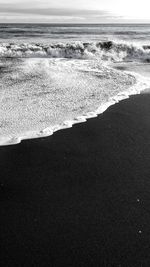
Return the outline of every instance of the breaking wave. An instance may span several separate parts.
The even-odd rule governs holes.
[[[5,43],[0,44],[0,58],[32,58],[36,57],[55,58],[66,58],[85,59],[96,58],[101,60],[118,62],[119,61],[135,61],[150,62],[150,46],[134,44],[127,42],[116,42],[112,41],[100,42],[87,42],[75,41],[77,42],[63,43],[57,43],[45,44],[37,43],[33,44],[29,43],[19,44],[12,43],[4,44]]]

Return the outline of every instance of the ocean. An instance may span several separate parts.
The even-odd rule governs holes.
[[[74,124],[84,122],[89,118],[94,117],[103,112],[110,106],[132,94],[137,94],[145,89],[150,88],[150,24],[112,24],[93,24],[95,25],[66,24],[0,24],[0,145],[7,145],[20,143],[22,139],[38,138],[51,135],[58,130],[70,127]]]

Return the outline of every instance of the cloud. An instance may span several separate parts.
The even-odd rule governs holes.
[[[116,0],[56,0],[58,1],[52,0],[0,0],[0,22],[4,22],[4,20],[11,22],[24,22],[24,20],[28,22],[37,22],[41,23],[46,21],[47,22],[68,22],[68,21],[77,23],[79,20],[79,23],[83,21],[86,23],[113,23],[129,22],[133,23],[140,22],[146,22],[150,21],[149,16],[149,0],[145,0],[137,2],[136,0],[128,0],[124,1]]]
[[[13,7],[9,6],[11,5],[2,5],[0,9],[0,13],[12,13],[29,14],[33,14],[38,15],[36,14],[43,15],[49,15],[60,16],[58,15],[68,16],[72,15],[77,16],[98,16],[96,15],[103,16],[109,16],[109,14],[107,11],[89,10],[72,9],[58,8],[36,8],[38,7],[31,8]]]
[[[33,15],[23,16],[21,15],[23,14],[13,13],[15,14],[2,13],[2,15],[0,17],[0,22],[2,23],[6,22],[4,23],[61,23],[65,21],[65,23],[73,23],[71,22],[80,23],[78,22],[82,23],[83,22],[84,24],[84,19],[82,17],[62,16],[48,16],[34,15],[34,18]]]
[[[49,22],[47,21],[54,22],[66,22],[70,21],[75,22],[79,21],[80,22],[91,22],[95,23],[102,22],[109,20],[111,20],[113,16],[109,12],[102,10],[92,10],[82,9],[60,8],[39,8],[38,6],[34,7],[31,6],[30,8],[27,6],[25,7],[21,5],[12,5],[9,3],[4,3],[6,4],[1,4],[0,13],[0,21],[2,22],[5,18],[7,21],[18,22],[20,17],[20,23],[21,21],[29,19],[29,22],[33,22],[35,21],[37,22],[39,17],[39,22]]]

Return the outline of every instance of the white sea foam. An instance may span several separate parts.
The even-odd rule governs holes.
[[[54,120],[51,117],[51,120],[44,121],[44,124],[39,121],[42,120],[41,111],[48,115],[50,110],[44,107],[49,100],[41,97],[40,101],[31,107],[32,100],[27,107],[27,113],[25,108],[24,113],[20,110],[21,104],[19,107],[15,106],[15,113],[12,106],[6,107],[6,102],[5,105],[3,117],[7,127],[3,126],[4,131],[1,135],[0,140],[0,145],[6,145],[17,144],[22,141],[20,140],[44,137],[52,135],[55,132],[59,130],[68,128],[77,123],[85,122],[87,119],[95,117],[99,114],[103,113],[108,107],[126,98],[133,94],[138,94],[150,85],[150,80],[135,73],[136,81],[130,73],[124,73],[112,69],[108,67],[99,67],[99,73],[98,70],[97,65],[92,66],[91,61],[89,66],[89,62],[83,62],[81,68],[79,61],[75,62],[70,61],[66,62],[61,61],[55,65],[53,60],[52,65],[55,69],[60,63],[58,77],[55,72],[54,77],[50,77],[51,82],[55,84],[55,92],[63,87],[62,93],[65,94],[65,90],[68,90],[68,83],[75,86],[74,90],[67,92],[72,95],[69,100],[73,101],[73,96],[72,92],[79,91],[75,96],[76,105],[82,96],[85,102],[86,100],[87,104],[81,112],[79,102],[77,106],[73,105],[78,111],[73,113],[67,103],[63,101],[63,97],[61,93],[60,103],[66,105],[67,109],[67,112],[63,111],[63,115],[61,119],[56,116]],[[17,99],[24,96],[22,93],[25,90],[23,80],[22,71],[18,78],[15,78],[15,88],[16,86],[16,79],[20,82],[19,87],[23,85],[23,90],[20,95],[19,95],[18,87],[16,91],[16,99],[13,100],[13,106]],[[35,92],[32,87],[32,94],[28,90],[30,101],[36,91],[35,101],[37,99],[37,95],[42,91],[38,92],[41,87],[41,83],[38,88],[36,83]],[[93,94],[93,91],[96,94],[100,93],[97,98],[94,98],[94,101],[88,103],[89,92]],[[23,62],[23,68],[25,77],[28,76],[28,67],[29,62]],[[46,79],[45,75],[42,68],[42,76],[38,75],[42,81]],[[38,104],[42,103],[42,109],[38,113]],[[39,59],[34,62],[30,63],[33,67],[34,63],[39,65]],[[33,85],[34,79],[33,77],[28,85]],[[103,93],[107,89],[106,99],[104,98]],[[70,76],[68,82],[65,77],[68,76],[68,71]],[[25,99],[23,99],[24,108],[27,103]],[[8,95],[3,97],[3,101],[7,100]],[[8,114],[11,109],[11,116],[8,120]],[[12,126],[8,126],[6,122],[10,121]],[[56,81],[59,76],[60,80],[57,84]],[[58,113],[62,111],[57,107]],[[10,87],[14,86],[14,80]],[[54,96],[59,99],[57,93]],[[37,72],[34,70],[32,74],[32,75]],[[27,80],[25,78],[25,84],[27,84]],[[85,73],[86,66],[88,71]],[[80,80],[78,85],[77,78]],[[89,83],[92,78],[91,86]],[[48,65],[46,61],[46,69]],[[52,74],[52,70],[50,67],[50,71]],[[7,130],[9,134],[5,134]],[[81,71],[82,67],[84,71]],[[66,68],[67,70],[67,76],[66,73]],[[77,72],[75,76],[73,75]],[[50,91],[52,92],[52,87]],[[70,69],[71,66],[72,72]],[[7,84],[8,87],[9,82]],[[4,79],[3,84],[4,86]]]
[[[136,85],[130,88],[130,90],[124,92],[124,94],[120,95],[121,94],[116,95],[113,99],[111,99],[106,103],[102,104],[99,108],[94,111],[81,116],[79,116],[71,120],[64,121],[62,124],[54,126],[51,126],[39,131],[29,131],[25,133],[24,134],[24,135],[17,137],[0,137],[0,145],[2,146],[18,144],[23,140],[39,138],[47,137],[53,135],[56,131],[64,129],[71,128],[74,124],[86,122],[88,120],[87,119],[96,117],[104,112],[111,106],[115,104],[124,99],[126,99],[131,95],[138,94],[148,86],[150,85],[149,83],[143,83],[139,81]]]

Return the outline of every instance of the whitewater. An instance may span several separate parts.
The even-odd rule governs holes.
[[[72,127],[73,124],[84,122],[89,118],[95,117],[99,114],[104,112],[108,107],[123,99],[128,98],[129,95],[139,93],[150,86],[149,69],[150,71],[150,40],[143,37],[144,31],[148,33],[149,29],[148,27],[137,29],[131,25],[130,31],[126,31],[129,26],[107,27],[98,25],[94,26],[61,26],[38,25],[34,26],[18,25],[1,25],[0,52],[0,145],[8,145],[20,143],[21,140],[48,136],[61,129]],[[37,30],[33,37],[32,37],[34,30]]]

